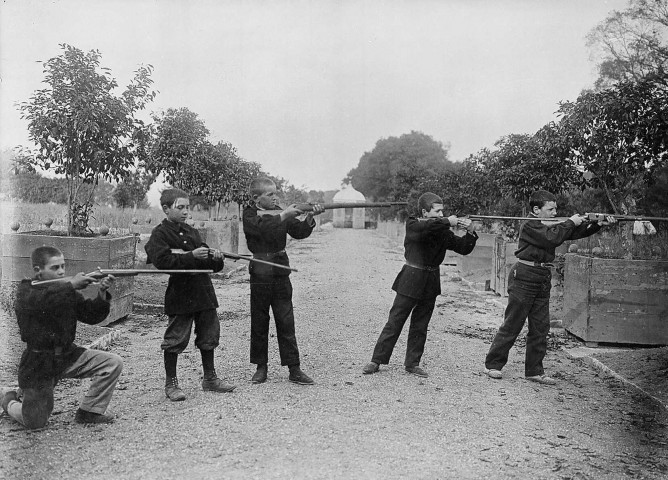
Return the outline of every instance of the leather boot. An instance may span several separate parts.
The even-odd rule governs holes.
[[[267,374],[268,368],[267,364],[258,364],[257,369],[251,379],[251,383],[256,384],[260,384],[266,382],[267,378]]]
[[[178,382],[177,377],[167,377],[165,387],[165,393],[167,397],[172,401],[183,401],[187,398],[180,388]]]

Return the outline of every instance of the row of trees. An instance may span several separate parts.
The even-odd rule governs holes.
[[[668,53],[663,34],[668,26],[668,2],[664,0],[633,0],[625,12],[615,12],[591,32],[588,45],[602,53],[596,89],[583,91],[576,101],[560,103],[556,119],[532,134],[510,134],[499,139],[491,149],[482,149],[459,164],[448,161],[448,147],[419,132],[379,140],[373,150],[364,154],[345,180],[369,198],[377,201],[414,199],[426,190],[442,195],[451,212],[508,215],[523,214],[529,195],[536,189],[545,189],[562,195],[565,212],[595,210],[623,214],[668,215],[668,164],[668,76],[665,69]]]
[[[76,236],[88,231],[88,222],[99,185],[115,184],[111,198],[121,208],[145,204],[146,193],[160,174],[172,185],[187,190],[207,205],[234,202],[241,204],[249,202],[248,185],[252,178],[264,173],[259,164],[243,160],[232,144],[223,141],[211,142],[205,123],[186,107],[152,115],[152,123],[143,122],[137,115],[155,98],[157,92],[152,89],[152,65],[141,66],[123,92],[116,95],[118,84],[107,68],[101,67],[101,55],[96,49],[86,53],[70,45],[61,44],[62,54],[44,62],[45,88],[36,91],[29,100],[18,105],[22,116],[28,123],[29,138],[37,148],[18,148],[15,160],[13,184],[13,195],[27,201],[65,201],[68,206],[68,232]],[[292,185],[283,178],[275,178],[277,185],[285,190],[288,201],[319,200],[323,192],[307,192]],[[49,171],[62,177],[54,180],[42,177],[38,171]]]

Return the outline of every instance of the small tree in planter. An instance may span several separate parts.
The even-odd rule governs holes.
[[[147,143],[147,128],[136,116],[157,93],[150,90],[152,66],[141,66],[124,92],[119,97],[113,93],[119,84],[110,76],[109,69],[100,66],[100,52],[94,49],[87,53],[66,44],[61,44],[63,53],[43,63],[47,88],[35,91],[30,100],[19,105],[23,118],[28,121],[29,138],[38,146],[35,151],[21,157],[27,167],[53,171],[66,177],[68,192],[68,234],[81,236],[87,232],[89,219],[92,209],[94,188],[102,178],[112,181],[118,181],[129,175],[139,159],[144,156]],[[93,187],[84,189],[85,184]]]
[[[63,54],[44,62],[46,88],[35,92],[30,99],[19,106],[23,118],[27,120],[30,139],[38,146],[33,152],[25,150],[21,157],[23,166],[35,171],[38,167],[64,176],[67,184],[68,236],[52,236],[12,234],[4,235],[2,245],[2,268],[3,285],[11,289],[11,284],[31,275],[30,254],[35,247],[50,245],[60,249],[67,260],[69,271],[93,271],[96,267],[109,268],[133,268],[136,242],[133,236],[114,238],[78,238],[90,232],[88,224],[93,202],[95,188],[102,179],[117,181],[133,173],[134,167],[145,155],[148,131],[143,122],[134,116],[156,95],[150,90],[152,66],[140,67],[123,93],[118,96],[114,94],[117,84],[107,69],[100,67],[100,52],[93,50],[87,53],[62,43]],[[133,278],[118,278],[115,287],[108,322],[124,317],[132,311]],[[91,291],[84,291],[84,295],[90,295]]]
[[[208,140],[209,132],[204,123],[197,115],[186,108],[168,109],[166,113],[154,117],[154,134],[149,157],[146,163],[147,170],[163,175],[166,181],[170,184],[188,191],[192,196],[202,196],[209,205],[235,202],[241,205],[250,201],[248,186],[251,180],[262,173],[260,167],[257,163],[245,161],[239,157],[234,146],[225,142],[219,142],[213,146]],[[230,238],[232,251],[236,249],[239,241],[238,224],[232,221],[231,230],[226,236]]]

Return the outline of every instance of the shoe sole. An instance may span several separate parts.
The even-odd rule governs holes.
[[[296,380],[290,379],[289,380],[290,382],[301,385],[312,385],[315,383],[313,382],[304,382]]]
[[[185,398],[171,398],[168,396],[166,396],[166,398],[173,402],[184,401],[187,399]]]
[[[526,377],[525,378],[526,380],[531,382],[536,383],[543,385],[547,385],[552,386],[556,385],[556,381],[552,382],[553,381],[545,381],[541,379],[534,379]]]
[[[267,381],[266,377],[265,379],[259,380],[251,380],[251,384],[262,384],[266,382]]]
[[[485,369],[484,372],[489,378],[496,380],[500,380],[502,379],[502,375],[500,371],[499,371],[498,375],[496,374],[493,375],[491,374],[489,369]]]
[[[236,386],[233,387],[224,389],[207,389],[203,388],[203,391],[207,392],[222,393],[232,393],[236,388]]]
[[[428,378],[428,375],[426,375],[410,372],[405,372],[408,374],[421,378]]]
[[[373,373],[378,373],[379,371],[379,369],[376,369],[372,371],[364,371],[363,369],[362,373],[366,375],[375,374]]]

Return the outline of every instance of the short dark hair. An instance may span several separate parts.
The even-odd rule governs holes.
[[[275,182],[267,177],[257,177],[251,181],[249,188],[249,192],[251,197],[258,196],[262,195],[267,187],[273,185],[275,186]]]
[[[541,208],[548,202],[556,202],[556,196],[553,194],[545,190],[537,190],[532,193],[529,200],[529,204],[531,211],[535,207]]]
[[[177,199],[182,198],[190,199],[188,193],[181,189],[175,188],[170,188],[162,191],[160,198],[160,206],[166,206],[171,207]]]
[[[62,252],[57,248],[49,246],[43,246],[37,248],[33,250],[31,254],[31,258],[32,266],[37,266],[43,268],[49,260],[49,259],[54,257],[63,256]]]
[[[443,201],[440,196],[430,192],[426,192],[420,196],[418,200],[418,214],[421,215],[423,209],[427,211],[431,210],[434,204],[443,204]]]

